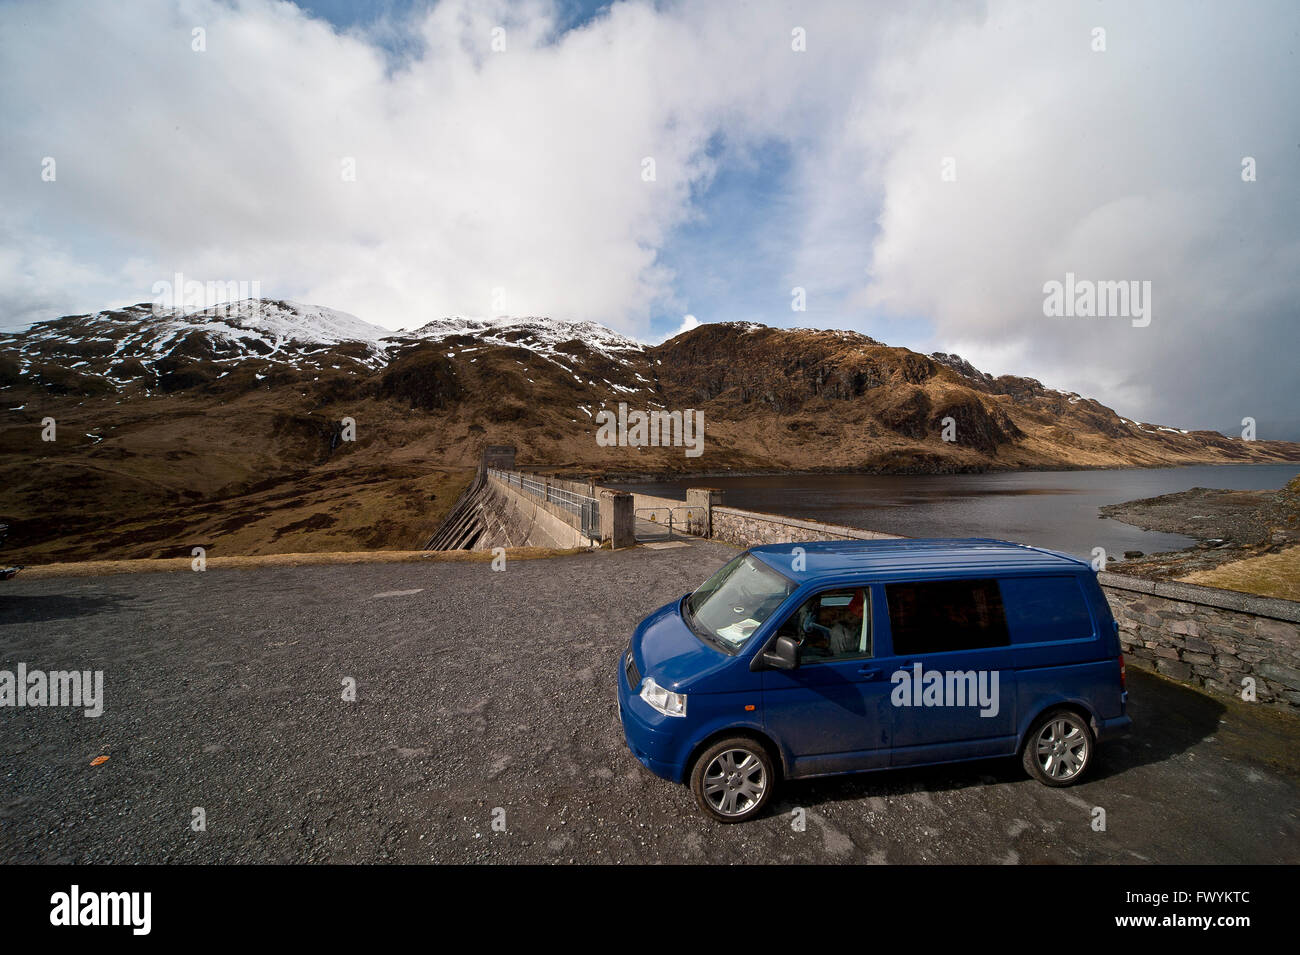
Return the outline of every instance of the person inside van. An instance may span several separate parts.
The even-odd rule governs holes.
[[[867,649],[863,644],[865,598],[863,589],[826,593],[810,599],[794,616],[800,633],[791,635],[802,640],[802,651],[812,657],[835,658],[858,655]]]

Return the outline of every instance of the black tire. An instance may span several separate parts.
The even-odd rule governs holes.
[[[1035,721],[1026,738],[1022,752],[1022,763],[1027,773],[1044,785],[1058,787],[1073,785],[1085,777],[1095,757],[1096,743],[1087,718],[1072,710],[1061,708],[1044,713]]]
[[[718,741],[699,754],[691,770],[690,787],[701,810],[715,820],[724,823],[735,823],[749,820],[761,813],[771,796],[777,781],[774,765],[765,747],[752,737],[738,736]]]

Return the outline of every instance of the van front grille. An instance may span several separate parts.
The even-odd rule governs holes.
[[[626,678],[630,689],[634,692],[638,690],[641,680],[641,676],[635,662],[633,653],[630,646],[625,655],[624,666]]]

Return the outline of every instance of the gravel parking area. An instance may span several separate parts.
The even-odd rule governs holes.
[[[103,670],[105,711],[96,719],[65,708],[0,708],[0,862],[16,862],[1155,862],[1230,863],[1300,861],[1299,784],[1290,763],[1300,732],[1295,718],[1227,705],[1130,668],[1132,737],[1102,748],[1094,777],[1080,786],[1056,791],[1030,781],[1011,760],[786,785],[765,817],[741,826],[719,826],[700,816],[687,790],[652,776],[625,750],[612,685],[617,656],[640,617],[698,584],[734,550],[702,540],[685,547],[604,552],[509,563],[502,573],[485,564],[368,564],[10,581],[0,591],[0,668]],[[1106,809],[1106,831],[1092,828],[1094,806]],[[346,679],[355,680],[356,701],[343,700]],[[194,831],[195,808],[202,808],[207,829]]]

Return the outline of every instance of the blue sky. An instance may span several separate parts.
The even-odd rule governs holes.
[[[693,192],[694,218],[674,229],[659,258],[675,274],[674,291],[686,312],[701,314],[714,321],[757,321],[766,324],[787,324],[791,318],[788,264],[795,238],[791,233],[791,224],[798,214],[789,203],[792,168],[788,144],[772,140],[752,150],[730,148],[716,136],[705,151],[718,165],[714,175]],[[666,331],[681,320],[678,313],[656,315],[658,327]]]
[[[429,0],[366,0],[362,3],[355,0],[311,0],[298,5],[312,14],[328,21],[341,30],[357,27],[365,27],[386,16],[404,18],[412,12],[427,8],[430,4]],[[567,30],[584,24],[610,6],[611,0],[596,2],[592,0],[561,0],[557,3],[558,15],[557,22],[561,30]]]

